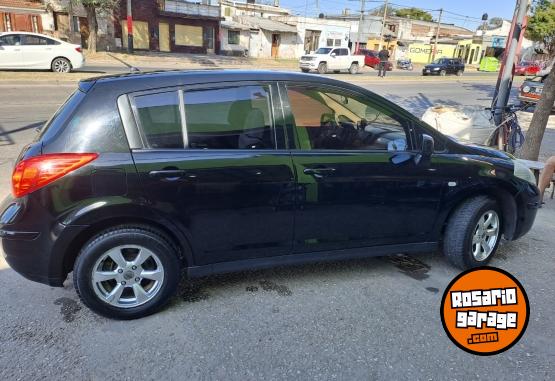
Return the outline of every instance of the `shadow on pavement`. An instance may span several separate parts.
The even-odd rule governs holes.
[[[0,125],[0,146],[12,145],[16,143],[11,136],[16,133],[24,131],[31,129],[37,129],[43,126],[47,121],[41,121],[39,122],[33,123],[13,130],[7,131]]]

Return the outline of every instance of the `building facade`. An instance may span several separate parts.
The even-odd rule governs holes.
[[[44,29],[43,26],[44,19],[48,19],[49,15],[44,4],[39,0],[0,0],[0,32],[19,31],[24,31],[42,33]]]

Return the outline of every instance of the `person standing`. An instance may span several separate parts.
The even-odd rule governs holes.
[[[389,52],[386,48],[385,45],[380,52],[378,54],[379,60],[380,58],[379,69],[379,77],[385,77],[386,74],[388,61],[390,56]]]

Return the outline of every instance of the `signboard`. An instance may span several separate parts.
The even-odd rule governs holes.
[[[492,47],[497,48],[505,48],[506,42],[506,37],[500,36],[493,36],[492,39]]]

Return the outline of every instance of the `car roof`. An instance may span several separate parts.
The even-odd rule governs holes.
[[[287,81],[310,82],[348,88],[359,88],[346,82],[340,81],[315,74],[307,74],[296,72],[261,70],[232,70],[214,69],[204,70],[175,70],[144,72],[134,72],[96,77],[82,80],[79,87],[85,92],[94,87],[112,88],[116,91],[123,93],[168,87],[209,83],[241,82],[254,81]]]

